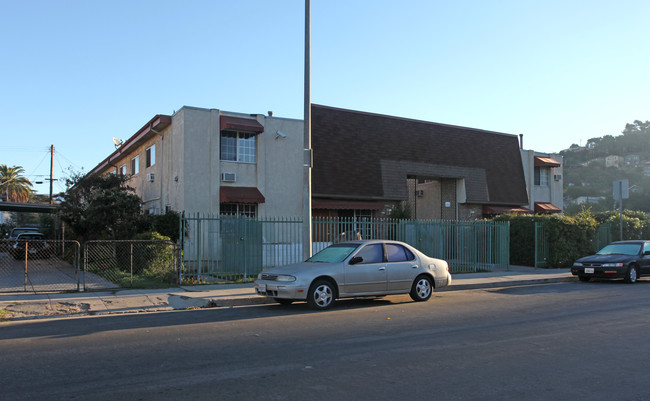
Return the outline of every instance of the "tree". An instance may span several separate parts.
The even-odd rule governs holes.
[[[127,184],[127,177],[115,174],[99,175],[89,175],[73,174],[66,182],[67,189],[59,206],[59,211],[61,218],[74,233],[78,240],[84,241],[102,239],[130,239],[137,233],[145,230],[146,222],[140,211],[140,199]]]
[[[5,195],[7,202],[25,202],[29,201],[33,194],[32,186],[33,186],[29,179],[23,176],[24,170],[21,166],[8,167],[6,164],[0,164],[0,194]]]

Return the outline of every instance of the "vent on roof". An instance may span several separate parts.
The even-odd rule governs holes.
[[[222,182],[236,182],[236,173],[228,172],[223,172],[222,175],[221,180],[222,178]]]

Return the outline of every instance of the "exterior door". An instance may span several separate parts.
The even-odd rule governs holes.
[[[362,293],[381,292],[386,291],[387,285],[386,264],[384,261],[384,253],[382,244],[369,244],[360,249],[354,256],[358,256],[364,259],[359,263],[346,266],[344,292],[349,294],[356,293]]]

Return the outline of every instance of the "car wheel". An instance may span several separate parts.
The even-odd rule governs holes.
[[[310,286],[307,298],[307,302],[312,309],[323,310],[330,308],[333,303],[335,298],[335,291],[331,282],[326,280],[317,280]]]
[[[580,275],[579,277],[578,275],[579,280],[582,282],[587,282],[591,280],[591,277],[587,276]]]
[[[410,295],[413,300],[417,302],[427,301],[431,296],[433,291],[433,287],[431,279],[427,276],[423,275],[417,277],[413,283]]]
[[[292,299],[274,298],[274,300],[278,303],[282,305],[290,305],[292,304],[294,300]]]
[[[638,270],[637,266],[632,264],[628,269],[625,276],[624,280],[627,284],[628,283],[632,284],[636,282],[638,277]]]

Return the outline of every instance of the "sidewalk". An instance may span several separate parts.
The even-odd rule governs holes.
[[[256,295],[252,283],[241,284],[186,286],[175,288],[148,290],[126,290],[95,292],[67,293],[20,293],[0,294],[0,322],[44,318],[58,318],[82,316],[169,311],[216,307],[229,307],[273,303],[272,299]],[[484,273],[453,274],[452,286],[441,288],[439,292],[491,288],[575,281],[575,277],[571,275],[569,269],[535,269],[527,267],[511,266],[509,271],[500,271]]]

